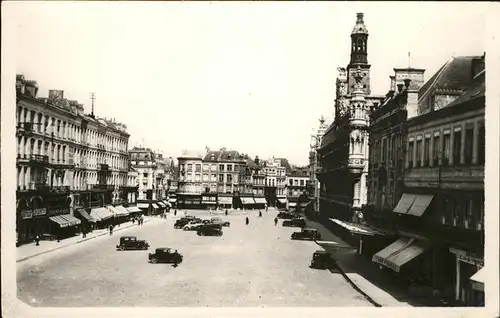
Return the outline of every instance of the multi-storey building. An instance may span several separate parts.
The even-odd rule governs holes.
[[[372,131],[382,142],[374,140],[373,153],[370,158],[370,198],[365,214],[368,224],[380,227],[384,225],[394,231],[398,237],[394,242],[373,256],[373,261],[390,268],[400,276],[420,278],[419,284],[430,287],[435,295],[453,298],[466,305],[484,305],[484,274],[481,270],[484,264],[484,177],[485,143],[484,113],[485,109],[484,57],[456,57],[445,63],[441,69],[419,89],[418,99],[412,91],[412,78],[404,78],[405,88],[398,86],[398,96],[393,94],[372,117],[374,121]],[[383,137],[388,137],[390,146],[384,146]],[[392,142],[391,130],[397,139]]]
[[[164,201],[166,198],[166,193],[164,187],[165,180],[164,165],[164,160],[162,154],[154,151],[149,148],[139,147],[135,147],[129,151],[131,167],[137,171],[138,197],[137,199],[139,208],[150,214],[157,214],[163,212],[168,204]]]
[[[267,204],[266,196],[265,188],[266,190],[266,175],[264,167],[264,162],[261,162],[257,155],[253,161],[254,165],[249,165],[251,172],[252,188],[255,205],[255,207],[262,208]]]
[[[309,201],[306,193],[307,185],[310,180],[309,171],[309,167],[302,168],[294,168],[287,174],[286,178],[286,182],[288,209],[296,211],[297,210],[302,211],[306,205]]]
[[[316,218],[319,210],[320,187],[320,183],[317,176],[320,166],[320,162],[318,159],[318,154],[317,150],[320,146],[322,141],[323,136],[327,128],[324,117],[322,115],[319,121],[320,125],[315,132],[311,137],[311,140],[309,156],[309,180],[308,191],[310,196],[313,200],[311,206],[311,210],[308,217]]]
[[[179,172],[178,177],[177,204],[179,208],[201,208],[201,195],[204,190],[202,187],[202,167],[203,155],[201,152],[189,151],[183,151],[182,155],[176,159],[178,159]]]
[[[342,220],[358,222],[361,212],[362,205],[366,202],[366,176],[368,169],[368,134],[369,116],[370,110],[378,105],[382,98],[375,96],[370,96],[370,66],[367,59],[367,46],[368,32],[364,22],[362,13],[358,13],[356,24],[351,35],[351,59],[347,68],[339,68],[339,74],[336,85],[335,118],[333,123],[326,131],[318,151],[321,168],[317,175],[321,183],[320,200],[320,216],[326,220],[331,217]]]
[[[115,121],[95,117],[93,113],[89,115],[84,114],[83,106],[77,102],[67,100],[62,90],[49,90],[49,98],[37,98],[38,86],[36,82],[25,80],[23,75],[18,75],[16,79],[17,123],[16,133],[17,143],[17,229],[19,242],[28,241],[38,234],[57,233],[60,237],[74,234],[76,226],[82,221],[74,216],[87,218],[91,208],[107,205],[124,203],[124,187],[127,181],[128,165],[127,147],[129,136],[124,125]]]

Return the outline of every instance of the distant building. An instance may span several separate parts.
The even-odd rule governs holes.
[[[309,167],[304,167],[302,168],[292,168],[290,172],[288,172],[286,178],[287,200],[288,204],[287,209],[294,211],[303,211],[308,203],[310,202],[309,198],[307,194],[307,186],[310,181]]]
[[[177,158],[179,167],[177,196],[177,206],[180,208],[201,208],[201,195],[204,190],[202,187],[202,166],[203,154],[200,152],[188,151],[184,151],[182,155]]]
[[[319,126],[312,136],[311,135],[311,140],[309,156],[309,176],[308,193],[311,198],[313,198],[313,201],[311,205],[311,212],[313,213],[308,216],[315,218],[319,211],[320,185],[317,175],[319,171],[320,167],[320,162],[318,159],[318,154],[317,149],[320,147],[324,133],[328,127],[323,116],[319,120]]]

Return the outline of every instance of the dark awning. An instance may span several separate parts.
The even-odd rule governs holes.
[[[486,277],[487,274],[483,267],[471,277],[470,278],[472,285],[473,289],[480,291],[484,291],[484,284]]]
[[[372,261],[380,264],[392,269],[397,272],[400,272],[400,267],[418,256],[427,250],[428,246],[427,242],[419,240],[412,238],[401,237],[396,241],[377,253],[373,256]]]
[[[80,214],[80,215],[88,221],[91,222],[95,222],[95,220],[89,215],[85,209],[79,209],[77,210]]]
[[[77,218],[70,214],[63,214],[65,215],[60,215],[58,216],[68,221],[69,225],[69,226],[73,226],[81,224],[81,220],[77,219]]]
[[[419,217],[423,215],[427,208],[430,204],[434,196],[431,194],[427,194],[423,195],[417,195],[415,200],[413,204],[407,213],[408,215],[412,215],[417,216]]]
[[[67,227],[71,224],[69,222],[60,216],[52,216],[48,218],[50,219],[50,220],[58,224],[61,228]]]

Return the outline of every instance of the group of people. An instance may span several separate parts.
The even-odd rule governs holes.
[[[144,220],[143,215],[139,215],[141,216],[137,216],[133,218],[132,217],[132,222],[134,225],[136,220],[139,227],[140,226],[144,224]]]

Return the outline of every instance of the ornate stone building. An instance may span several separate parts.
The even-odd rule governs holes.
[[[372,109],[380,103],[383,97],[371,96],[370,79],[370,68],[367,57],[368,31],[364,23],[363,13],[358,13],[356,23],[351,34],[351,58],[347,68],[340,68],[336,84],[335,118],[333,123],[326,131],[318,151],[319,162],[321,166],[317,174],[320,184],[320,213],[322,217],[358,222],[362,217],[361,209],[366,200],[366,180],[368,168],[368,137],[369,115]]]

